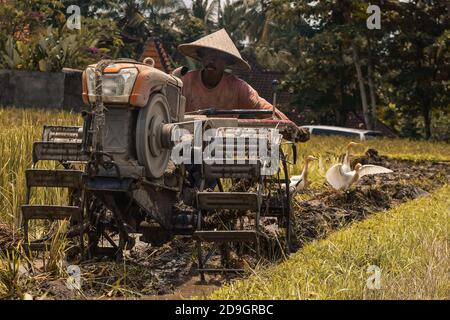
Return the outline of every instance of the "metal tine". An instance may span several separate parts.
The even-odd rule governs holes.
[[[212,210],[217,209],[226,209],[249,210],[258,210],[258,202],[256,193],[242,192],[198,192],[197,196],[198,200],[198,207],[202,209],[208,209]]]
[[[36,163],[41,160],[45,160],[66,161],[68,162],[73,161],[88,161],[87,155],[83,154],[81,150],[81,143],[75,143],[47,142],[35,142],[33,145],[33,163]]]
[[[26,183],[28,187],[51,187],[74,188],[81,188],[82,171],[78,170],[60,170],[38,169],[27,169],[25,173],[26,173]]]
[[[73,206],[44,205],[22,205],[21,207],[24,220],[38,220],[36,219],[60,220],[71,219],[75,221],[81,221],[82,213],[79,207]]]

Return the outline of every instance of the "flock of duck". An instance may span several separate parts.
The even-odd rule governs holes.
[[[391,170],[382,166],[367,164],[369,165],[362,165],[358,162],[352,171],[350,160],[350,153],[352,148],[359,145],[363,145],[360,143],[350,142],[346,147],[346,152],[342,163],[338,163],[329,168],[325,176],[327,181],[333,189],[346,191],[362,177],[366,175],[371,175],[394,172]],[[306,188],[308,184],[308,177],[309,163],[319,159],[310,155],[305,158],[302,174],[291,177],[289,186],[291,193],[296,193]]]

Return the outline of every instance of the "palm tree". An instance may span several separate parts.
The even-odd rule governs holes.
[[[153,35],[161,38],[166,48],[169,52],[173,52],[178,39],[177,32],[173,27],[175,17],[186,10],[186,6],[182,0],[110,0],[111,5],[107,14],[109,17],[118,22],[118,25],[121,30],[121,34],[126,44],[123,54],[126,56],[132,56],[141,50],[147,38]]]
[[[262,44],[260,43],[265,43],[269,40],[270,34],[270,27],[272,11],[271,4],[272,0],[244,0],[244,5],[247,8],[244,20],[243,26],[251,43]]]
[[[247,37],[247,33],[244,28],[244,21],[243,17],[245,17],[247,10],[243,0],[231,2],[231,0],[226,0],[225,4],[220,9],[218,13],[218,28],[225,28],[230,35],[233,40],[238,43],[242,43]]]
[[[204,34],[208,34],[216,29],[217,18],[213,17],[218,15],[220,3],[220,0],[193,0],[192,7],[192,15],[193,17],[201,20],[203,24],[204,30]]]
[[[150,32],[154,32],[159,33],[159,31],[165,29],[171,25],[174,15],[181,10],[185,10],[186,6],[182,0],[145,0],[143,1],[129,0],[124,2],[123,6],[125,13],[126,26],[137,28],[143,25]]]
[[[310,33],[311,27],[305,22],[300,25],[301,26],[288,23],[277,23],[279,19],[286,20],[286,11],[291,12],[291,7],[278,3],[278,4],[270,0],[244,0],[244,3],[247,7],[243,27],[246,31],[251,48],[259,63],[271,69],[287,71],[295,66],[295,59],[292,57],[297,56],[299,40]]]

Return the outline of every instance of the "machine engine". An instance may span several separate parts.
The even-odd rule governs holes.
[[[226,243],[238,241],[255,243],[255,252],[259,252],[261,234],[260,217],[274,217],[284,232],[288,250],[290,233],[290,212],[289,177],[286,158],[281,147],[281,136],[295,135],[296,129],[290,121],[258,117],[272,114],[271,110],[216,110],[214,107],[189,114],[184,113],[185,98],[182,94],[182,81],[176,76],[165,73],[155,68],[150,58],[142,63],[127,59],[103,60],[83,71],[83,100],[87,108],[82,113],[84,126],[45,126],[42,140],[33,144],[33,167],[27,170],[27,203],[22,206],[25,240],[29,250],[42,250],[52,235],[39,239],[30,239],[28,223],[32,220],[70,220],[71,228],[67,235],[78,239],[80,254],[90,259],[100,255],[109,255],[120,259],[124,250],[133,248],[135,241],[134,234],[141,234],[140,240],[159,246],[176,235],[191,235],[198,243],[198,264],[201,275],[209,269],[205,266],[212,253],[202,254],[202,242],[219,243],[221,248],[227,248]],[[215,142],[215,156],[220,149],[223,158],[216,162],[206,158],[197,163],[199,185],[192,185],[185,164],[171,161],[171,154],[178,142],[187,139],[194,146],[184,158],[195,157],[196,152],[202,153]],[[37,187],[60,187],[70,189],[67,206],[30,204],[31,191]],[[208,230],[203,218],[212,212],[239,211],[238,217],[247,215],[252,222],[249,227],[232,220],[226,229]],[[247,190],[224,189],[223,179],[246,182]],[[54,161],[63,166],[53,170],[37,168],[40,161]],[[267,151],[274,150],[281,152],[276,159],[251,152],[262,148]],[[201,136],[209,129],[216,129],[208,143]],[[263,172],[276,163],[275,171],[268,173]],[[208,181],[214,181],[215,187],[207,189]],[[226,266],[227,250],[222,250]],[[179,132],[186,132],[182,137]]]

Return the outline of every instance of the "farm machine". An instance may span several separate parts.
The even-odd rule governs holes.
[[[27,203],[22,206],[22,222],[27,252],[46,250],[55,232],[50,229],[43,237],[29,231],[36,220],[44,220],[41,224],[47,226],[58,220],[69,220],[69,227],[66,233],[82,258],[91,260],[101,256],[122,260],[124,250],[131,250],[138,240],[158,247],[179,235],[191,237],[196,243],[198,269],[203,280],[205,272],[239,271],[229,265],[229,252],[244,242],[252,253],[259,255],[261,241],[265,236],[260,224],[264,219],[271,218],[278,227],[286,250],[289,250],[291,214],[288,167],[286,156],[280,143],[282,136],[293,141],[297,131],[292,122],[270,118],[270,110],[250,110],[246,109],[218,110],[213,107],[185,114],[180,75],[186,69],[178,69],[170,75],[153,67],[154,62],[150,59],[142,62],[126,59],[100,61],[83,71],[83,98],[86,108],[82,113],[83,126],[44,126],[42,140],[33,144],[32,167],[26,170]],[[33,189],[40,188],[67,188],[67,201],[66,205],[36,204],[32,201]],[[225,214],[221,224],[207,223],[208,216]],[[276,147],[276,159],[253,151],[262,149],[271,152]],[[211,256],[220,251],[221,265],[211,265]],[[186,163],[175,162],[172,158],[177,148]],[[209,158],[202,155],[215,143]],[[201,138],[210,129],[211,140]],[[53,169],[40,163],[56,163]],[[277,168],[272,172],[263,172],[270,166]]]

